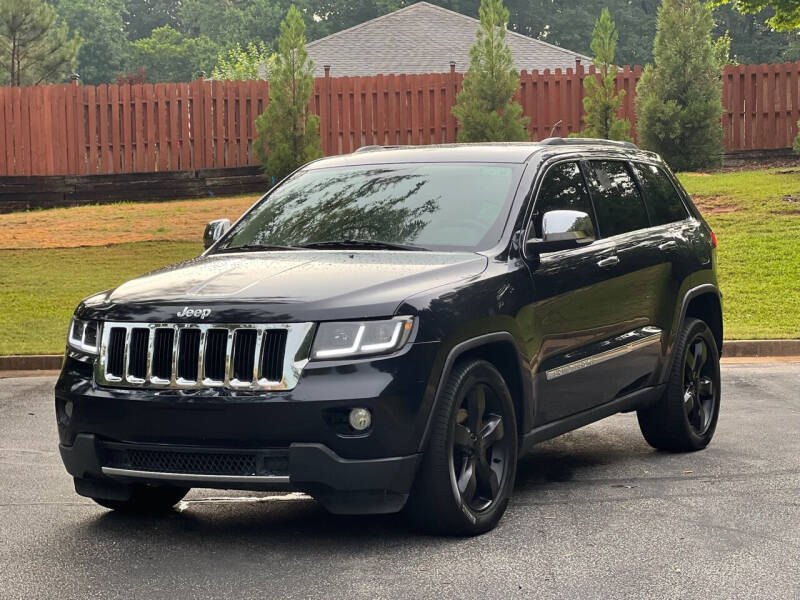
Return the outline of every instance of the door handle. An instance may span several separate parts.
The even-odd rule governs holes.
[[[677,246],[677,242],[674,240],[670,240],[660,244],[658,247],[659,250],[664,251],[673,248]]]
[[[615,255],[602,259],[597,262],[597,266],[601,268],[609,268],[618,265],[620,261],[619,257]]]

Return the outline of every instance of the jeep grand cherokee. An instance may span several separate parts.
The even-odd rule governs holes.
[[[307,164],[270,191],[234,224],[215,220],[205,230],[206,251],[198,258],[151,273],[81,301],[70,326],[63,369],[54,391],[61,455],[78,493],[115,510],[150,511],[171,509],[192,487],[304,491],[335,513],[388,513],[404,510],[425,528],[449,534],[477,534],[493,528],[505,510],[514,485],[517,458],[537,443],[619,412],[636,411],[643,436],[655,449],[697,451],[711,442],[720,406],[721,305],[715,270],[716,238],[660,157],[625,143],[553,139],[541,143],[368,149]]]

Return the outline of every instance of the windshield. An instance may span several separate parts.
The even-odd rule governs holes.
[[[484,250],[498,243],[522,165],[465,163],[421,164],[417,163],[310,169],[297,173],[250,210],[235,227],[219,249],[225,250],[307,246],[320,248],[353,247],[402,247],[441,250]]]

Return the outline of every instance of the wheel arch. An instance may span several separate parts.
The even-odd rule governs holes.
[[[723,326],[721,295],[715,285],[707,284],[689,290],[683,300],[678,326],[682,325],[686,318],[696,318],[704,321],[712,331],[720,356],[722,352],[724,327]]]
[[[719,354],[722,354],[723,335],[722,302],[721,295],[716,285],[707,283],[689,289],[684,295],[680,309],[676,316],[670,338],[668,354],[661,373],[660,382],[665,382],[675,359],[674,352],[678,334],[686,318],[697,318],[704,321],[709,327],[715,340]]]
[[[525,433],[529,419],[528,415],[532,413],[532,389],[529,371],[524,368],[524,361],[516,340],[512,334],[504,331],[481,335],[458,343],[448,352],[429,411],[424,432],[420,442],[419,451],[423,452],[430,435],[432,420],[445,385],[456,363],[464,360],[477,359],[484,360],[495,366],[502,376],[509,388],[517,419],[517,433],[519,438]]]

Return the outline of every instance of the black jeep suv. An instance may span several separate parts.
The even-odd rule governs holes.
[[[201,257],[151,273],[81,301],[70,327],[64,365],[54,393],[61,454],[77,492],[113,509],[135,511],[169,510],[193,487],[304,491],[335,513],[389,513],[404,509],[423,527],[445,533],[474,534],[490,530],[504,513],[513,489],[517,458],[537,443],[619,412],[636,411],[643,435],[653,447],[673,452],[704,449],[714,434],[720,403],[721,302],[715,270],[716,238],[660,157],[624,143],[552,139],[542,143],[363,149],[353,154],[319,160],[298,170],[256,203],[232,227],[227,220],[211,222],[206,231],[206,250]]]

